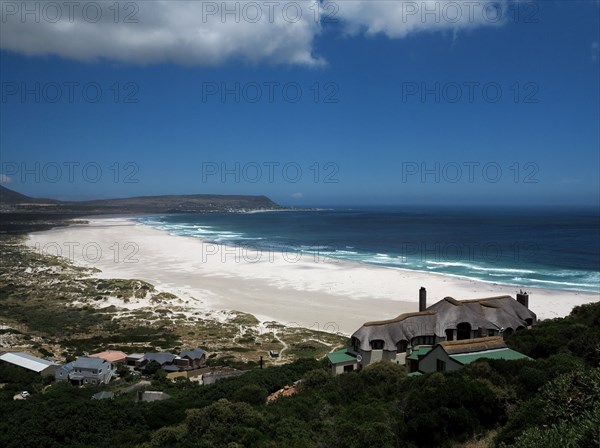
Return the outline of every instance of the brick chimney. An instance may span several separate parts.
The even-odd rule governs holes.
[[[426,310],[427,306],[427,301],[426,297],[427,295],[426,289],[425,287],[421,287],[419,291],[419,312],[424,311]]]
[[[527,308],[528,308],[528,304],[529,298],[528,293],[521,291],[517,294],[516,299],[517,301]]]

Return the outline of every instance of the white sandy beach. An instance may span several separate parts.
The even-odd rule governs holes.
[[[457,299],[469,299],[508,294],[514,297],[519,287],[500,285],[438,274],[386,268],[325,258],[315,259],[314,255],[250,250],[246,248],[217,245],[192,237],[173,236],[164,231],[138,224],[124,217],[103,218],[93,217],[84,225],[77,225],[31,234],[27,244],[40,252],[67,257],[77,264],[101,269],[100,278],[133,278],[148,281],[162,291],[172,292],[182,298],[191,311],[213,312],[223,310],[236,310],[251,313],[263,320],[275,320],[284,324],[350,334],[366,321],[391,318],[399,314],[418,310],[418,291],[421,286],[427,287],[429,305],[449,295]],[[530,307],[541,319],[566,316],[574,306],[600,300],[600,295],[593,293],[527,288],[530,295]]]

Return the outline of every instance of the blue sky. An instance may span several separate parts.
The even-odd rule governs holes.
[[[157,9],[160,2],[138,2],[136,11],[137,23],[98,22],[67,30],[49,21],[52,10],[42,13],[40,23],[3,6],[0,70],[2,85],[0,136],[1,179],[5,186],[30,195],[71,199],[183,193],[264,194],[285,205],[491,204],[496,205],[599,205],[600,185],[599,2],[498,3],[505,17],[496,23],[478,16],[453,23],[443,15],[413,18],[407,6],[423,7],[423,2],[351,2],[320,6],[338,20],[333,24],[307,17],[314,9],[304,8],[303,23],[277,19],[272,23],[248,23],[247,17],[202,20],[198,10],[182,11],[182,4],[169,5],[170,20]],[[105,18],[110,17],[109,3],[101,4]]]

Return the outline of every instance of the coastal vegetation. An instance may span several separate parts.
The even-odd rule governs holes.
[[[406,375],[403,367],[389,363],[378,363],[359,371],[331,377],[324,360],[305,358],[286,364],[260,369],[253,363],[246,364],[247,374],[208,386],[200,386],[185,379],[170,382],[162,375],[155,374],[151,388],[169,393],[170,399],[153,403],[135,402],[135,392],[117,394],[114,400],[89,400],[98,388],[76,388],[67,384],[48,385],[37,376],[6,367],[0,369],[0,445],[8,447],[74,447],[78,446],[150,448],[155,447],[325,447],[482,447],[594,447],[600,442],[600,368],[596,359],[600,348],[600,302],[575,308],[569,317],[541,322],[535,329],[515,333],[506,341],[510,346],[531,356],[540,355],[536,361],[481,360],[454,372],[436,373],[413,377]],[[296,394],[267,403],[266,396],[299,380]],[[25,401],[12,401],[12,396],[20,390],[33,391],[32,397]],[[587,341],[576,345],[571,341]],[[117,392],[119,387],[108,386]]]
[[[304,357],[322,357],[330,350],[344,343],[344,337],[331,333],[270,322],[262,323],[252,315],[238,311],[213,313],[195,308],[187,301],[167,291],[160,291],[145,281],[133,279],[108,279],[95,277],[96,269],[76,266],[67,259],[37,252],[24,244],[24,235],[2,235],[0,239],[0,248],[2,252],[2,267],[0,274],[0,347],[30,351],[61,360],[90,352],[112,349],[133,352],[180,349],[199,346],[217,355],[209,360],[213,366],[244,367],[258,363],[262,355],[265,363],[281,363]],[[268,354],[272,350],[280,352],[278,359],[270,359]]]

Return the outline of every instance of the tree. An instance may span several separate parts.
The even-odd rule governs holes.
[[[214,403],[201,409],[193,409],[188,411],[185,422],[188,432],[188,437],[195,441],[199,441],[199,446],[206,447],[221,446],[234,442],[247,446],[254,444],[262,437],[265,426],[264,416],[250,405],[242,402],[232,403],[224,398]]]
[[[250,384],[240,388],[234,393],[233,398],[234,401],[244,402],[252,405],[256,405],[265,404],[267,397],[267,390],[255,384]]]
[[[320,387],[326,384],[331,378],[331,374],[324,369],[316,369],[305,373],[302,379],[302,388],[308,388],[308,389]]]
[[[151,361],[147,364],[146,365],[143,370],[143,373],[147,375],[154,375],[157,371],[161,370],[161,365],[157,362],[153,360],[154,361]]]

